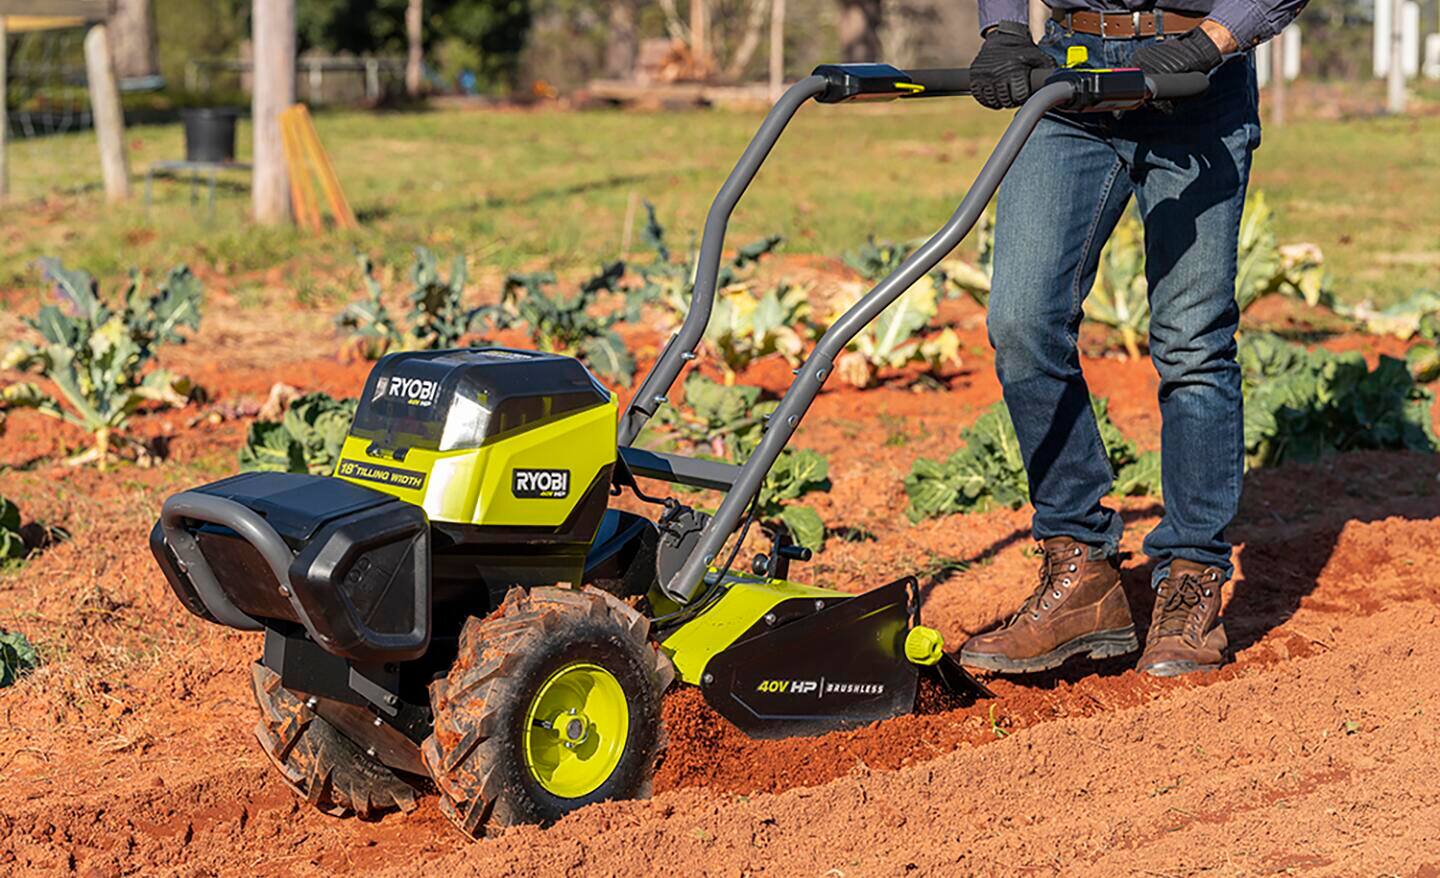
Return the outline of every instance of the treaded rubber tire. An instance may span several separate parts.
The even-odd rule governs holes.
[[[416,806],[416,789],[398,774],[360,749],[358,745],[304,704],[300,697],[280,685],[280,676],[258,661],[252,668],[252,688],[261,713],[254,734],[287,785],[312,806],[333,817],[354,814],[365,819],[390,810],[412,811]]]
[[[614,596],[594,588],[538,587],[530,590],[512,589],[497,610],[485,619],[470,618],[462,630],[457,661],[446,676],[430,684],[435,730],[422,746],[422,756],[441,795],[441,809],[469,838],[481,838],[488,829],[523,824],[547,825],[582,806],[605,800],[647,798],[667,740],[661,718],[661,697],[675,676],[672,663],[649,641],[649,620]],[[615,676],[625,694],[629,715],[629,735],[618,765],[598,788],[581,798],[560,798],[542,787],[529,770],[524,755],[524,722],[537,691],[556,669],[577,661],[595,662]]]

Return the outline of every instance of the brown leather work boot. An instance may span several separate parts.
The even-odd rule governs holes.
[[[1075,655],[1086,654],[1096,659],[1129,654],[1139,648],[1130,609],[1120,582],[1118,559],[1101,557],[1087,546],[1069,538],[1059,537],[1043,541],[1039,586],[1001,628],[972,637],[963,645],[958,659],[966,666],[1004,673],[1023,673],[1052,669]]]
[[[1222,623],[1218,621],[1223,577],[1220,569],[1176,558],[1171,563],[1167,576],[1158,584],[1155,606],[1144,652],[1138,664],[1139,670],[1154,676],[1166,677],[1218,668],[1223,662],[1228,640]]]

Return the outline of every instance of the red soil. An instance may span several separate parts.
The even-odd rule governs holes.
[[[324,314],[293,311],[270,323],[224,304],[207,314],[204,333],[166,363],[211,389],[210,407],[141,415],[137,435],[168,438],[169,463],[148,471],[125,465],[106,475],[56,464],[84,438],[34,414],[14,414],[0,446],[0,491],[19,502],[28,517],[68,527],[75,536],[0,578],[0,626],[24,630],[39,644],[45,665],[0,695],[0,875],[594,874],[833,875],[1063,874],[1067,875],[1440,874],[1440,796],[1432,782],[1440,696],[1440,599],[1432,582],[1440,549],[1440,458],[1380,452],[1251,473],[1237,525],[1239,571],[1225,607],[1236,660],[1219,672],[1174,681],[1139,676],[1124,660],[1074,665],[1035,678],[988,681],[998,697],[960,706],[933,703],[919,714],[824,738],[761,742],[744,738],[684,689],[666,700],[671,742],[653,800],[585,808],[551,829],[521,828],[477,844],[465,843],[427,798],[416,813],[367,821],[330,819],[296,802],[254,744],[246,667],[259,650],[257,638],[203,624],[180,609],[151,562],[144,539],[161,499],[178,489],[230,472],[247,419],[225,417],[241,403],[258,404],[274,382],[353,395],[368,366],[340,363]],[[957,431],[999,396],[976,308],[949,304],[967,350],[945,393],[915,392],[896,381],[863,393],[834,387],[818,400],[797,441],[830,455],[834,489],[816,504],[829,524],[859,536],[833,540],[797,577],[855,591],[921,570],[925,619],[954,644],[1006,614],[1029,589],[1033,572],[1025,510],[905,524],[901,480],[916,457],[948,454]],[[1123,430],[1149,447],[1158,423],[1149,364],[1088,356],[1085,368]],[[1121,502],[1129,526],[1125,577],[1138,619],[1148,619],[1148,568],[1138,542],[1162,511],[1156,500]],[[759,364],[741,379],[780,390],[790,368],[780,360]],[[655,338],[637,331],[630,340],[644,359],[654,356]]]

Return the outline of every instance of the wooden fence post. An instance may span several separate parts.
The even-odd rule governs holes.
[[[99,149],[103,182],[107,200],[114,203],[129,197],[129,166],[125,141],[123,113],[106,26],[97,23],[89,29],[84,39],[84,52],[90,100]]]
[[[296,33],[295,0],[254,0],[252,13],[253,81],[252,105],[253,147],[252,210],[256,221],[263,224],[288,223],[292,218],[289,183],[281,131],[280,114],[295,102],[296,70]]]
[[[420,97],[423,86],[423,0],[408,0],[405,16],[408,49],[405,74],[405,84],[407,96],[412,99]]]
[[[7,155],[8,133],[8,104],[6,100],[8,93],[8,72],[7,68],[8,58],[7,43],[8,33],[5,15],[0,12],[0,201],[4,200],[8,194],[8,172]]]
[[[786,0],[772,0],[769,64],[769,94],[772,102],[778,100],[784,88],[784,45],[786,10]]]

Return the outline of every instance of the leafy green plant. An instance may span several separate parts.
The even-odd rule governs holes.
[[[1117,468],[1111,494],[1118,496],[1149,496],[1159,498],[1163,498],[1162,481],[1161,456],[1159,451],[1152,450],[1143,452],[1133,453],[1132,459]],[[1107,449],[1111,445],[1107,441]]]
[[[776,408],[776,401],[761,401],[762,388],[744,385],[725,385],[710,379],[697,371],[692,371],[684,380],[684,407],[664,406],[657,413],[653,422],[658,429],[669,433],[669,443],[682,446],[687,450],[702,449],[718,459],[728,459],[741,447],[752,447],[757,442],[764,425],[764,419]]]
[[[505,281],[501,303],[481,310],[497,328],[525,327],[540,348],[551,352],[580,357],[597,373],[627,385],[634,376],[634,359],[613,327],[623,315],[619,311],[597,316],[591,312],[595,296],[602,291],[616,291],[625,272],[624,262],[614,262],[604,266],[569,293],[549,290],[556,282],[555,274],[548,272],[510,275]]]
[[[245,444],[238,454],[242,471],[275,471],[327,475],[333,472],[356,410],[357,401],[352,399],[336,400],[323,393],[309,393],[292,401],[279,422],[258,420],[250,424]]]
[[[993,211],[984,211],[977,223],[974,232],[977,256],[974,264],[956,256],[942,262],[940,268],[944,275],[944,283],[948,296],[969,295],[979,306],[987,308],[994,268],[994,224]]]
[[[662,408],[655,418],[656,431],[647,435],[701,456],[742,464],[749,458],[762,437],[765,418],[776,408],[776,401],[762,400],[760,387],[720,384],[694,371],[684,381],[684,406]],[[769,472],[755,503],[756,521],[772,534],[782,528],[798,544],[816,551],[822,548],[826,530],[817,511],[798,502],[811,493],[829,491],[828,461],[816,451],[793,448],[785,449]],[[662,438],[654,433],[669,434]]]
[[[1414,380],[1418,383],[1429,383],[1440,379],[1440,345],[1422,343],[1414,346],[1407,351],[1406,364]]]
[[[947,364],[960,365],[960,339],[951,328],[934,330],[931,325],[938,312],[938,289],[931,278],[924,278],[904,293],[854,338],[836,362],[836,374],[848,383],[863,389],[874,385],[882,372],[901,369],[912,363],[919,363],[926,373],[932,373]],[[846,309],[840,307],[832,318],[831,323]],[[856,298],[863,291],[856,289]],[[816,336],[822,331],[816,326]]]
[[[435,255],[424,247],[418,248],[409,275],[413,288],[407,297],[410,307],[403,324],[391,315],[383,300],[383,288],[377,277],[376,267],[367,255],[357,256],[367,294],[366,299],[350,303],[336,318],[337,326],[351,331],[364,355],[371,360],[393,350],[434,350],[458,347],[471,330],[477,312],[463,307],[463,293],[467,277],[465,256],[456,255],[448,279],[442,275]]]
[[[812,493],[829,491],[830,486],[828,460],[818,452],[809,449],[787,448],[776,461],[759,493],[755,508],[756,520],[773,532],[778,526],[782,526],[796,544],[818,552],[823,546],[826,529],[820,515],[812,507],[795,502]]]
[[[912,522],[959,512],[980,512],[999,507],[1018,508],[1029,500],[1028,485],[1019,443],[1004,402],[993,405],[959,436],[963,445],[943,461],[918,458],[904,484],[910,501],[906,512]],[[1159,455],[1141,455],[1109,419],[1107,400],[1092,396],[1091,403],[1116,481],[1115,493],[1159,495]]]
[[[0,628],[0,689],[14,684],[21,675],[39,666],[39,659],[33,646],[21,632],[11,632]]]
[[[41,338],[39,345],[24,341],[14,344],[0,361],[0,367],[34,371],[49,379],[59,392],[58,400],[33,383],[17,383],[0,390],[0,406],[32,408],[77,426],[93,437],[93,448],[68,460],[72,466],[93,461],[104,471],[117,443],[131,448],[142,463],[150,460],[144,446],[122,433],[131,415],[147,402],[184,407],[194,389],[188,380],[162,369],[147,369],[163,344],[184,343],[181,328],[199,329],[202,286],[186,266],[172,269],[153,293],[148,291],[139,273],[132,273],[128,286],[114,307],[99,297],[95,280],[85,272],[66,270],[57,260],[41,260],[59,305],[46,304],[27,323]]]
[[[794,366],[800,363],[811,309],[808,299],[808,288],[782,283],[757,296],[749,285],[734,285],[724,290],[717,296],[703,342],[710,353],[719,360],[725,370],[727,383],[733,382],[735,374],[762,357],[778,353]]]
[[[847,251],[843,256],[843,262],[863,278],[872,281],[878,281],[892,274],[916,248],[914,242],[901,243],[889,241],[879,241],[869,236],[865,244],[853,250]],[[945,276],[943,270],[937,269],[928,275],[936,284],[943,284]]]
[[[1141,343],[1148,337],[1150,314],[1144,255],[1143,226],[1132,210],[1119,222],[1101,253],[1093,287],[1084,307],[1086,318],[1118,330],[1127,355],[1139,359]]]
[[[656,257],[647,264],[629,266],[641,280],[640,286],[629,293],[627,301],[627,320],[641,320],[645,306],[659,305],[673,323],[683,319],[690,306],[699,253],[693,239],[683,259],[677,259],[666,238],[666,231],[659,221],[652,204],[647,201],[645,205],[647,219],[642,231],[642,239]],[[760,262],[778,248],[783,241],[780,235],[771,235],[749,243],[738,249],[733,257],[722,262],[717,275],[717,291],[746,281]]]
[[[1440,337],[1440,292],[1422,290],[1384,309],[1376,309],[1371,302],[1365,301],[1351,307],[1335,305],[1337,311],[1359,323],[1366,332],[1392,335],[1402,340],[1421,339],[1406,353],[1406,363],[1414,379],[1420,383],[1428,383],[1440,379]]]
[[[1245,393],[1245,434],[1247,461],[1254,467],[1289,461],[1313,461],[1330,452],[1385,448],[1436,451],[1437,441],[1429,415],[1434,396],[1417,384],[1404,362],[1384,355],[1372,371],[1358,352],[1336,354],[1320,349],[1310,350],[1268,334],[1247,334],[1241,341],[1238,355]]]
[[[7,498],[0,496],[0,561],[23,558],[27,551],[27,547],[21,533],[21,518],[18,506]]]
[[[1236,297],[1242,313],[1261,297],[1276,293],[1297,297],[1312,307],[1328,300],[1323,253],[1317,245],[1310,243],[1278,244],[1275,231],[1275,216],[1263,193],[1257,190],[1247,200],[1242,217],[1237,258]]]
[[[1431,340],[1440,340],[1440,292],[1422,290],[1384,309],[1377,309],[1367,300],[1351,307],[1336,305],[1337,311],[1361,324],[1364,331],[1374,334],[1392,335],[1405,341],[1417,336]]]

